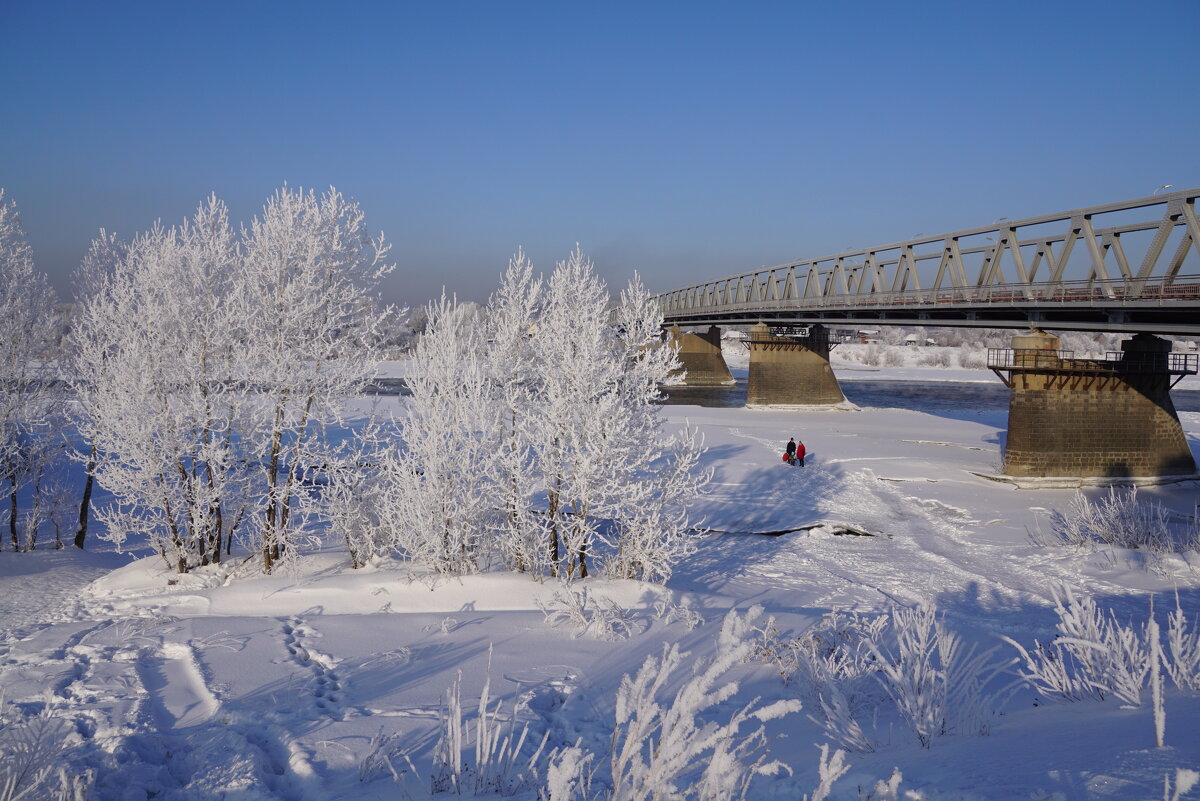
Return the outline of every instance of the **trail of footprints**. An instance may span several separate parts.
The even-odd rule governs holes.
[[[299,617],[282,618],[283,643],[294,660],[311,671],[313,694],[317,707],[332,717],[340,719],[344,716],[342,682],[335,669],[336,661],[331,657],[314,649],[311,644],[311,637],[320,635],[310,628]]]

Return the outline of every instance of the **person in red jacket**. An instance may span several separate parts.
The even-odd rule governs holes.
[[[792,463],[800,466],[804,466],[805,462],[806,448],[802,441],[796,442],[795,461]]]

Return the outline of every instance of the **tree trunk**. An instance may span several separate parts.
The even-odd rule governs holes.
[[[78,527],[74,540],[75,547],[83,549],[87,533],[90,508],[90,501],[93,488],[96,450],[93,444],[87,468],[83,494],[80,506]]]
[[[20,551],[17,529],[18,504],[17,487],[17,477],[15,471],[9,476],[10,486],[10,517],[9,526],[11,539],[14,551]]]
[[[551,524],[550,553],[550,574],[554,577],[558,577],[559,557],[558,507],[558,488],[562,479],[556,479],[556,489],[550,493],[548,500],[548,512],[550,516]]]

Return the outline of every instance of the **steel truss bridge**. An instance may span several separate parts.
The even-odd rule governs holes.
[[[1012,221],[1001,219],[989,225],[756,270],[666,292],[658,296],[667,324],[692,325],[780,324],[919,325],[1025,328],[1031,325],[1055,329],[1200,335],[1200,220],[1197,215],[1198,188]]]

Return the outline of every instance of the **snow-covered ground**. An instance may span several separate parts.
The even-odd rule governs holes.
[[[703,658],[713,654],[721,619],[729,609],[762,605],[783,634],[796,634],[834,609],[870,613],[933,601],[953,631],[1007,658],[1016,654],[1001,635],[1031,646],[1054,636],[1053,592],[1067,587],[1128,619],[1144,620],[1151,592],[1158,606],[1200,617],[1200,554],[1151,558],[1138,551],[1041,547],[1030,540],[1051,509],[1065,509],[1073,494],[1067,490],[1020,490],[979,476],[996,470],[1005,421],[1001,410],[924,411],[868,407],[861,411],[775,412],[673,405],[664,408],[673,426],[689,422],[703,430],[714,475],[710,492],[694,510],[713,531],[664,586],[590,579],[578,585],[629,610],[629,637],[608,642],[547,624],[541,606],[553,603],[558,587],[497,573],[432,582],[392,563],[352,571],[336,549],[313,556],[292,576],[232,577],[252,569],[238,561],[183,577],[164,571],[158,558],[135,560],[109,552],[0,553],[0,681],[7,702],[27,715],[45,707],[72,723],[64,764],[95,773],[94,799],[373,799],[426,797],[444,693],[461,670],[465,707],[473,709],[490,666],[491,692],[537,742],[548,732],[548,747],[580,743],[606,758],[618,684],[668,642]],[[875,751],[848,753],[849,772],[833,785],[832,799],[891,798],[870,791],[898,767],[903,776],[899,797],[934,799],[1158,799],[1177,768],[1200,769],[1200,695],[1167,687],[1165,748],[1156,748],[1149,692],[1141,708],[1125,709],[1115,700],[1052,704],[1022,687],[986,736],[945,736],[924,749],[892,709],[869,719]],[[739,692],[716,708],[724,716],[754,699],[802,698],[805,711],[766,723],[772,756],[791,766],[795,774],[755,780],[749,798],[798,799],[817,787],[817,745],[827,741],[811,699],[763,662],[738,667]],[[391,734],[421,774],[395,783],[384,769],[360,781],[360,767],[380,734]],[[1199,486],[1194,482],[1140,490],[1182,516],[1194,515]],[[780,452],[789,435],[805,441],[810,461],[803,469],[781,464]],[[1180,414],[1193,449],[1200,452],[1200,413]],[[887,378],[928,377],[933,370],[902,366],[884,369]],[[665,611],[671,606],[694,609],[704,624],[694,627]],[[876,536],[834,536],[845,525]],[[964,380],[957,370],[937,370],[942,380]],[[986,371],[973,371],[969,380],[993,380]]]

